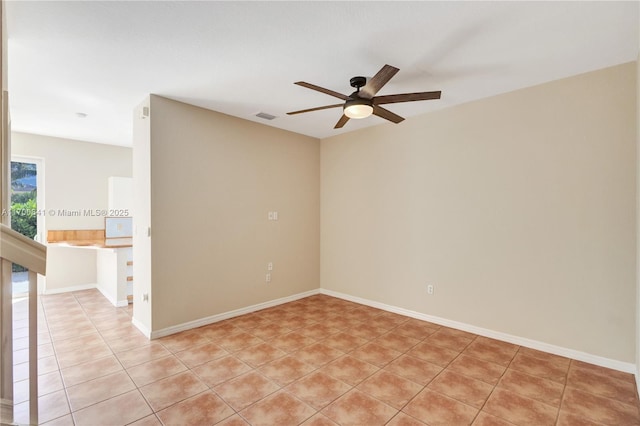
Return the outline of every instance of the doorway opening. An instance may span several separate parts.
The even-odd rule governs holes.
[[[39,158],[22,157],[14,156],[11,162],[11,228],[28,237],[40,242],[44,241],[45,214],[44,205],[44,173],[43,160]],[[14,264],[12,271],[12,283],[13,297],[24,297],[28,291],[28,273],[22,266]]]

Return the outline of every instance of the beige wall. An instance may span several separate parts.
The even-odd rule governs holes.
[[[151,217],[152,330],[157,330],[259,303],[319,288],[319,144],[318,140],[151,95],[151,186]],[[274,263],[271,283],[264,282],[269,261]],[[267,221],[268,211],[279,211],[279,221]]]
[[[355,296],[625,362],[635,361],[635,208],[636,71],[634,62],[474,102],[407,120],[399,125],[387,124],[326,139],[321,142],[321,287]],[[427,295],[426,284],[435,284],[435,295]]]
[[[108,176],[130,177],[132,173],[132,149],[128,148],[22,133],[12,133],[12,155],[41,158],[44,162],[45,207],[47,211],[54,210],[56,214],[45,214],[45,230],[76,229],[104,229],[104,217],[91,216],[67,217],[57,214],[58,210],[108,209]],[[96,284],[96,255],[94,250],[50,247],[48,251],[46,285],[46,291],[50,292],[75,286],[92,284]]]

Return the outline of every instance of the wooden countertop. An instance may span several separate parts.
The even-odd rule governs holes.
[[[90,248],[125,248],[132,247],[132,238],[113,238],[115,239],[93,240],[73,240],[54,242],[49,242],[48,245],[53,246],[85,247]],[[112,241],[110,240],[118,240],[116,241]]]
[[[55,230],[53,231],[48,231],[47,240],[48,245],[59,246],[97,248],[125,248],[132,247],[132,238],[105,238],[104,230]]]

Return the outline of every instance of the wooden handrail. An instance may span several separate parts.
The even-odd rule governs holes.
[[[0,224],[0,258],[7,260],[20,265],[29,270],[45,276],[46,268],[46,246],[31,239],[17,232],[4,224]]]

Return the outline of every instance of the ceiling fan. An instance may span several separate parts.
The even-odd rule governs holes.
[[[342,128],[351,118],[358,119],[365,118],[373,114],[397,124],[405,119],[404,118],[380,106],[386,104],[437,99],[441,98],[441,91],[423,92],[378,96],[374,95],[400,70],[390,65],[384,65],[377,74],[367,82],[366,77],[357,76],[350,79],[350,85],[357,90],[348,96],[325,88],[301,81],[294,84],[331,95],[346,102],[290,112],[286,114],[291,115],[339,107],[343,107],[343,114],[334,127],[335,129]]]

